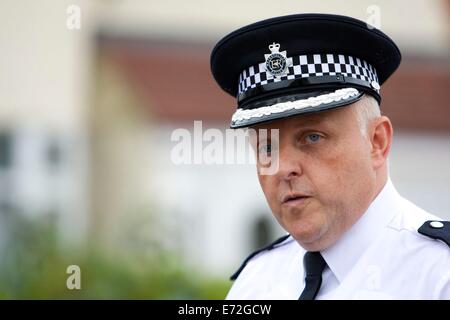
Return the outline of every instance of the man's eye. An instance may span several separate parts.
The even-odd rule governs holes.
[[[315,143],[321,139],[322,137],[318,134],[308,134],[305,138],[306,142],[309,143]]]
[[[259,147],[259,153],[262,154],[267,154],[271,153],[272,149],[272,148],[271,144],[264,144]]]

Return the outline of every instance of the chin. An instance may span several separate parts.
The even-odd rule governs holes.
[[[298,225],[287,229],[293,238],[305,249],[309,251],[319,251],[325,249],[325,243],[326,230],[323,224],[316,221],[310,222],[305,222],[301,221],[303,222],[298,222]]]

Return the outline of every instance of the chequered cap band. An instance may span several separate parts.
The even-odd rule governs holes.
[[[243,93],[249,89],[270,83],[286,80],[291,80],[316,76],[333,75],[341,74],[345,76],[348,76],[371,83],[374,81],[378,85],[378,78],[375,68],[364,60],[350,56],[341,54],[308,54],[289,57],[286,59],[288,66],[286,75],[279,77],[274,77],[270,72],[266,71],[266,65],[264,61],[257,65],[249,67],[242,72],[239,77],[239,94]],[[378,88],[374,89],[378,92]]]

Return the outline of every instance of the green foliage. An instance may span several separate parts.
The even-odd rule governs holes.
[[[151,256],[139,255],[135,252],[130,253],[112,253],[95,246],[81,247],[68,247],[61,244],[54,226],[54,219],[50,216],[46,219],[41,218],[35,222],[20,217],[11,224],[9,242],[0,259],[0,299],[7,299],[223,299],[231,284],[225,279],[218,280],[188,269],[182,262],[175,253],[157,252]],[[81,290],[69,290],[66,285],[67,278],[71,275],[66,272],[68,265],[78,265],[81,270]]]

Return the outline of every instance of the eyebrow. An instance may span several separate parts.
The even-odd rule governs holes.
[[[296,119],[295,126],[297,128],[303,126],[316,125],[325,122],[326,118],[327,117],[317,117],[315,114],[314,117],[310,117],[305,119],[301,118]],[[250,127],[253,129],[258,131],[260,129],[272,130],[273,129],[282,129],[282,126],[278,126],[273,128],[268,127],[264,128],[264,127],[260,128],[254,127]]]
[[[326,120],[326,117],[311,117],[313,118],[301,119],[296,119],[299,121],[296,121],[295,126],[297,127],[301,126],[316,125],[322,123]]]

